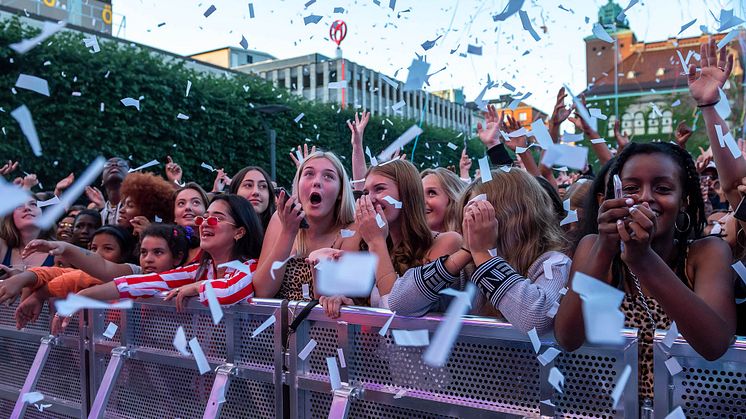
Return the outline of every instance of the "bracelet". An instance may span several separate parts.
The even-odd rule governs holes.
[[[700,108],[709,107],[717,105],[719,103],[719,99],[718,101],[712,103],[701,105],[698,104],[697,107]]]
[[[471,251],[462,246],[460,249],[461,250],[462,250],[470,254],[471,254]]]

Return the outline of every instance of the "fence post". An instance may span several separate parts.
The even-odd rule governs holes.
[[[102,418],[119,374],[125,361],[130,355],[126,347],[120,346],[112,350],[111,354],[111,358],[93,403],[88,419],[98,419]]]
[[[27,404],[23,399],[23,396],[27,393],[33,391],[49,356],[52,346],[56,343],[56,339],[53,335],[41,338],[41,344],[37,352],[23,386],[20,392],[12,413],[10,418],[15,419],[21,418],[24,416]]]
[[[235,365],[227,363],[216,368],[216,376],[211,389],[211,393],[202,419],[215,419],[219,418],[222,406],[225,402],[225,395],[227,394],[231,377],[235,372]]]

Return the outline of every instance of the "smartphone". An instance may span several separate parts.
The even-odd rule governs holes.
[[[618,199],[623,197],[622,187],[622,183],[620,177],[616,173],[614,176],[613,174],[614,193],[614,197]]]
[[[738,220],[746,222],[746,204],[744,203],[746,199],[746,197],[743,197],[734,212],[734,218],[738,219]]]
[[[283,200],[283,204],[286,203],[290,196],[288,193],[284,188],[281,187],[276,189],[276,192],[279,197],[280,192],[285,192],[285,196]],[[310,227],[305,217],[301,220],[299,227],[299,228],[303,229],[307,229]]]
[[[359,200],[358,199],[364,195],[364,191],[357,190],[353,190],[353,196],[355,201]]]

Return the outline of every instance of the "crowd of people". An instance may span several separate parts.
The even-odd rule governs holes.
[[[352,143],[351,178],[333,151],[299,150],[302,159],[290,154],[298,168],[289,191],[278,187],[263,168],[248,165],[231,177],[220,169],[210,192],[194,182],[183,183],[181,167],[169,158],[164,177],[151,173],[128,173],[128,161],[115,157],[106,161],[100,188],[87,187],[88,206],[72,206],[53,231],[43,231],[34,223],[42,211],[35,196],[3,218],[0,230],[0,255],[5,278],[0,284],[0,302],[20,301],[15,313],[19,329],[37,320],[45,302],[75,293],[102,300],[162,295],[181,308],[193,296],[206,303],[209,287],[222,305],[250,302],[252,297],[319,301],[330,318],[338,317],[341,305],[365,305],[390,309],[400,315],[415,316],[445,311],[452,297],[440,293],[448,287],[462,292],[470,282],[478,289],[469,313],[506,320],[521,331],[553,332],[562,348],[572,352],[585,342],[582,302],[570,284],[575,272],[582,272],[624,291],[625,326],[640,330],[640,396],[652,398],[652,341],[655,329],[668,329],[674,320],[683,338],[705,359],[716,359],[726,351],[737,333],[746,333],[746,313],[735,302],[746,290],[731,265],[745,258],[744,223],[733,215],[746,193],[746,160],[720,144],[730,129],[714,108],[732,67],[732,58],[710,44],[702,45],[700,67],[690,66],[688,78],[690,94],[700,110],[710,145],[695,160],[685,147],[692,131],[682,123],[676,131],[676,142],[633,143],[616,125],[617,149],[596,141],[590,147],[602,165],[599,171],[555,172],[534,159],[527,136],[502,137],[521,128],[519,123],[490,109],[476,129],[494,168],[488,178],[479,173],[471,177],[471,160],[464,149],[458,174],[442,167],[419,171],[404,156],[367,167],[362,140],[369,116],[366,112],[349,122]],[[321,295],[315,285],[316,266],[324,260],[343,260],[346,252],[369,252],[376,255],[375,284],[368,296]],[[559,142],[559,124],[570,119],[588,140],[601,137],[566,101],[562,88],[547,127],[554,141]],[[55,196],[73,183],[72,174],[56,184]],[[33,187],[37,180],[32,174],[16,181],[25,188]],[[51,327],[55,333],[63,329],[65,320],[56,316]],[[10,176],[18,167],[9,161],[0,172]],[[577,222],[564,223],[569,210],[576,212]]]

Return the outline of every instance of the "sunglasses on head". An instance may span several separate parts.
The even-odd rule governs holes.
[[[230,224],[231,225],[236,226],[236,224],[228,221],[219,219],[215,216],[211,216],[207,217],[198,216],[194,218],[195,225],[200,226],[206,222],[207,225],[212,227],[216,226],[220,223]]]

